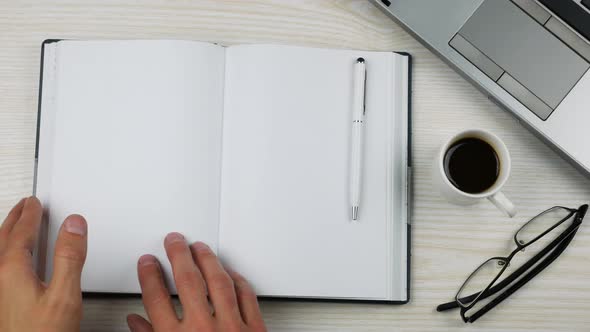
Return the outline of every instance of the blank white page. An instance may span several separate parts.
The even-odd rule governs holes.
[[[186,235],[190,241],[202,240],[216,248],[218,236],[218,222],[224,67],[225,48],[207,43],[175,41],[62,41],[46,47],[41,123],[37,194],[48,209],[49,224],[48,269],[51,264],[53,245],[61,222],[71,213],[80,213],[86,217],[89,227],[88,257],[83,274],[83,290],[100,292],[140,292],[136,271],[137,258],[146,253],[155,254],[170,272],[163,245],[164,236],[169,232],[177,231]],[[52,276],[49,268],[46,277]]]
[[[388,230],[387,173],[390,139],[387,132],[392,110],[394,53],[315,49],[283,46],[231,46],[226,52],[226,73],[219,252],[225,263],[244,274],[251,282],[259,295],[267,296],[389,299],[392,287],[390,237]],[[363,183],[359,222],[351,223],[348,195],[353,66],[359,56],[365,57],[367,65],[366,119]]]

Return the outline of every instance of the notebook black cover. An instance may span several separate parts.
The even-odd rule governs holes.
[[[411,151],[412,147],[412,85],[413,81],[412,76],[413,63],[411,54],[404,52],[393,52],[408,57],[408,60],[408,125],[408,147],[407,151],[408,155],[408,175],[407,183],[408,187],[407,208],[408,223],[407,228],[407,300],[398,301],[376,300],[335,299],[331,298],[307,298],[285,297],[277,297],[259,296],[259,300],[269,301],[315,302],[336,303],[354,303],[385,304],[400,305],[409,303],[411,298],[410,294],[411,274],[411,231],[412,209],[412,155]],[[42,42],[41,48],[40,69],[37,120],[36,137],[33,194],[35,194],[36,188],[37,160],[38,162],[41,119],[43,78],[44,48],[46,44],[58,42],[64,39],[47,39]],[[134,296],[139,298],[140,294],[130,293],[126,294],[122,293],[102,293],[84,292],[84,296],[93,298],[102,297],[113,298]]]

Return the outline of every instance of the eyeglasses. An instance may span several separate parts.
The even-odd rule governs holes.
[[[584,204],[577,209],[556,206],[542,212],[525,223],[514,235],[515,248],[507,257],[493,257],[487,260],[472,272],[460,288],[455,297],[455,301],[442,304],[437,307],[437,311],[441,312],[460,307],[460,314],[464,322],[474,322],[509,296],[533,278],[559,257],[574,237],[588,209],[588,205]],[[532,258],[527,257],[531,255],[518,255],[528,258],[518,268],[514,268],[517,254],[528,251],[535,253]],[[471,315],[467,316],[467,312],[485,299],[489,298],[494,295],[498,295]]]

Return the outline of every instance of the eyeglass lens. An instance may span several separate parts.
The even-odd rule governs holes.
[[[572,214],[571,210],[560,207],[554,207],[538,215],[525,224],[516,234],[516,241],[521,245],[525,245],[534,240],[557,223]],[[556,237],[572,223],[564,222],[546,235],[556,234],[550,237],[552,240]]]
[[[477,295],[472,299],[467,300],[462,298],[464,298],[473,294],[479,294],[494,280],[501,270],[497,267],[502,266],[499,259],[490,259],[484,263],[473,272],[465,282],[457,294],[456,299],[462,306],[468,306],[477,299]]]

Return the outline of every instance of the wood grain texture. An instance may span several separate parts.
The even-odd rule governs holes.
[[[435,312],[435,305],[451,299],[460,283],[479,262],[495,254],[505,254],[509,248],[511,235],[527,218],[546,208],[558,204],[573,206],[590,201],[590,182],[523,128],[508,114],[500,109],[365,0],[343,1],[324,0],[212,1],[168,0],[125,1],[103,0],[12,1],[2,0],[0,4],[0,215],[5,215],[18,198],[31,193],[33,169],[40,45],[45,38],[159,38],[210,41],[227,45],[245,43],[272,43],[337,48],[409,51],[414,57],[414,195],[411,303],[404,306],[310,303],[264,302],[262,306],[266,321],[271,331],[453,331],[458,330],[501,331],[590,331],[590,230],[589,225],[583,225],[571,246],[552,266],[510,298],[473,325],[462,324],[456,312],[445,314]],[[513,220],[504,217],[488,202],[460,209],[444,201],[431,187],[430,169],[435,151],[441,143],[455,132],[470,127],[485,128],[499,135],[510,149],[513,161],[512,175],[504,190],[519,208],[519,215]],[[138,297],[92,297],[85,299],[83,331],[127,331],[125,315],[130,312],[144,313]]]

